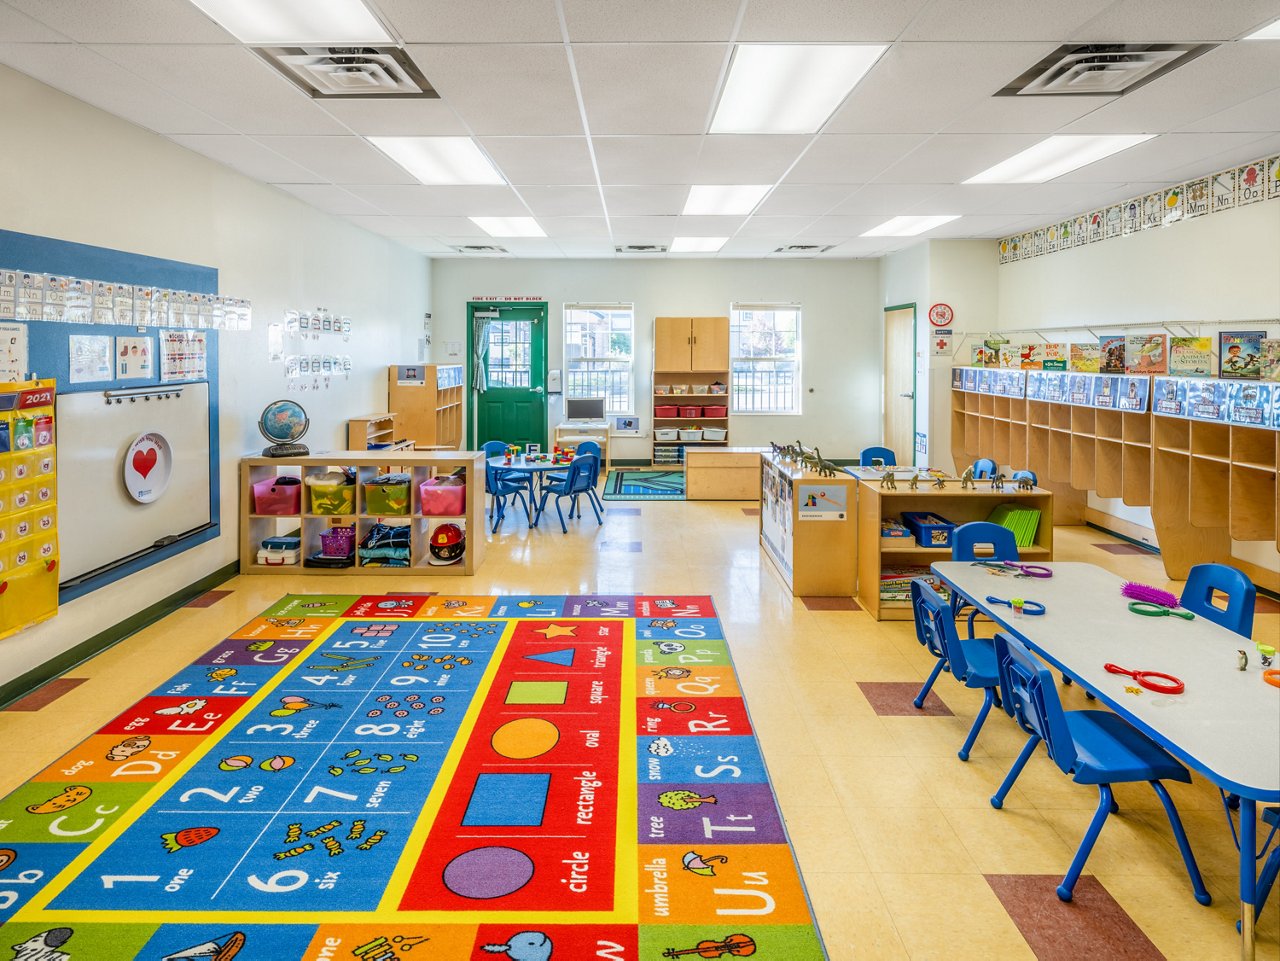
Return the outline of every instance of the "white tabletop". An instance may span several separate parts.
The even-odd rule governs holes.
[[[1045,580],[996,574],[962,561],[933,563],[932,569],[986,614],[1020,638],[1045,661],[1083,683],[1105,703],[1176,756],[1225,789],[1261,801],[1280,802],[1280,690],[1265,683],[1254,643],[1199,616],[1193,622],[1175,617],[1147,617],[1129,612],[1120,590],[1125,580],[1099,567],[1082,563],[1050,563],[1054,576]],[[1132,670],[1160,671],[1184,680],[1187,689],[1181,695],[1162,695],[1143,689],[1138,696],[1125,691],[1138,685],[1131,678],[1104,671],[1107,662]],[[1014,618],[1009,608],[986,602],[988,595],[1004,598],[1019,597],[1045,604],[1045,615]],[[1237,650],[1247,650],[1250,664],[1244,673],[1237,669]]]
[[[500,456],[488,458],[487,463],[500,470],[534,473],[538,472],[567,470],[571,462],[563,461],[556,465],[549,459],[545,461],[530,461],[522,455],[507,462],[505,457]]]

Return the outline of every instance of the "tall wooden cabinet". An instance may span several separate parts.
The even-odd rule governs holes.
[[[655,321],[654,350],[654,370],[665,372],[714,372],[727,371],[729,352],[729,321],[727,317],[656,317]]]
[[[401,436],[408,438],[420,449],[435,448],[460,449],[462,440],[464,384],[462,365],[426,365],[392,365],[388,371],[388,408],[397,411],[397,423]]]
[[[672,468],[683,468],[685,448],[728,446],[729,364],[729,317],[656,317],[654,329],[654,360],[652,402],[653,425],[652,464]],[[701,434],[710,429],[711,437]]]

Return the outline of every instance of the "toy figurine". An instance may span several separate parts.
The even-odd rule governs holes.
[[[817,464],[817,473],[823,477],[832,477],[836,476],[838,469],[834,463],[826,460],[822,456],[819,449],[815,447],[814,454]]]
[[[1016,483],[1018,491],[1033,491],[1035,486],[1031,477],[1024,474],[1023,476],[1019,476]]]
[[[1237,663],[1239,672],[1247,670],[1248,664],[1248,655],[1246,651],[1241,649],[1237,651],[1238,658]]]
[[[943,474],[938,474],[935,478],[934,487],[939,490],[944,490],[947,478]]]
[[[918,472],[913,474],[909,477],[908,486],[911,491],[917,491],[919,486],[919,476]]]
[[[892,469],[887,469],[882,475],[880,479],[880,489],[897,490],[896,479]]]
[[[971,465],[966,467],[960,478],[962,490],[971,489],[975,489],[974,474],[973,466]]]
[[[1004,491],[1005,485],[1006,475],[998,471],[991,476],[990,489],[993,491]]]

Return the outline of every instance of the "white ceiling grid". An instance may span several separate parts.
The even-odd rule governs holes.
[[[1067,5],[1018,0],[368,0],[441,96],[436,100],[312,101],[186,0],[0,0],[0,62],[335,214],[432,256],[454,256],[455,245],[499,242],[517,256],[611,257],[615,244],[669,244],[676,235],[729,237],[719,257],[759,257],[787,244],[833,244],[824,257],[875,257],[917,239],[859,236],[889,217],[907,214],[960,214],[923,237],[1000,237],[1280,150],[1280,42],[1240,42],[1239,38],[1280,17],[1280,0],[1075,0]],[[707,135],[707,127],[734,48],[737,43],[883,43],[889,49],[817,135]],[[1121,98],[999,98],[991,96],[1064,42],[1209,42],[1221,46]],[[1155,133],[1154,139],[1043,185],[965,185],[961,181],[1054,133]],[[511,186],[424,187],[365,141],[366,136],[473,135]],[[768,184],[773,188],[751,216],[681,216],[691,184]],[[469,220],[473,216],[534,216],[548,237],[493,240]]]

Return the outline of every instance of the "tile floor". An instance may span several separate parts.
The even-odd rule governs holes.
[[[508,521],[476,577],[396,578],[394,589],[470,593],[628,593],[677,591],[714,595],[829,953],[833,959],[937,959],[1108,958],[1229,959],[1237,957],[1235,855],[1216,790],[1200,779],[1190,786],[1171,785],[1214,902],[1208,909],[1195,903],[1158,801],[1146,786],[1117,788],[1121,814],[1110,819],[1091,857],[1078,901],[1064,906],[1053,895],[1095,805],[1095,792],[1073,784],[1039,753],[998,812],[987,801],[1024,739],[1003,714],[993,713],[967,764],[954,756],[980,702],[980,693],[961,689],[945,675],[936,686],[938,709],[892,717],[874,709],[888,691],[913,692],[933,665],[907,622],[877,623],[864,611],[811,609],[792,597],[759,553],[756,519],[734,503],[650,502],[607,513],[603,528],[589,516],[563,536],[555,524],[533,532]],[[239,577],[221,586],[231,592],[209,607],[186,607],[70,672],[87,679],[39,711],[0,713],[0,792],[8,792],[285,592],[332,591],[379,593],[391,582],[371,574],[338,579],[291,576]],[[1059,528],[1057,559],[1089,561],[1142,581],[1168,587],[1159,558],[1098,549],[1105,536],[1088,528]],[[1259,926],[1259,959],[1280,960],[1280,897],[1275,893]],[[1269,604],[1254,628],[1258,637],[1280,637],[1280,618]],[[1086,706],[1079,689],[1061,689],[1068,709]],[[642,551],[599,551],[600,542],[642,545]]]

